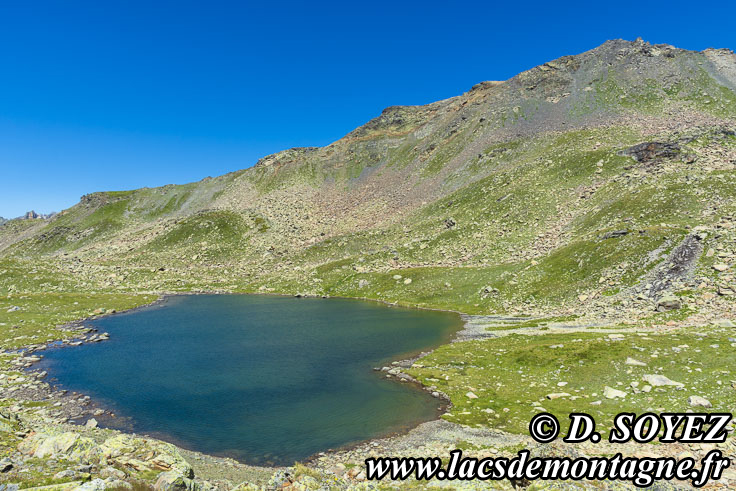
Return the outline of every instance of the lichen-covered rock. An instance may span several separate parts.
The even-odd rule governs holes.
[[[200,486],[192,480],[188,478],[176,471],[169,471],[160,474],[155,484],[154,489],[157,491],[195,491],[200,489]]]
[[[33,434],[20,443],[19,450],[23,453],[38,458],[43,458],[55,456],[62,456],[66,459],[82,463],[98,462],[101,453],[93,440],[81,436],[77,433],[71,432],[64,432],[58,429],[49,429],[49,432],[41,432]]]
[[[673,295],[665,295],[658,301],[657,306],[657,311],[662,312],[672,310],[676,310],[681,308],[681,300],[677,297]]]
[[[108,487],[108,483],[101,479],[98,478],[84,483],[74,489],[74,491],[105,491]]]
[[[181,455],[176,447],[165,442],[123,434],[112,436],[99,444],[92,439],[72,431],[65,431],[61,427],[47,426],[42,428],[38,428],[19,444],[18,450],[25,455],[37,458],[54,457],[83,464],[90,464],[106,468],[110,466],[121,468],[131,473],[157,471],[171,471],[190,479],[194,477],[193,469]],[[119,479],[126,476],[123,471],[113,469],[116,473],[108,477]]]

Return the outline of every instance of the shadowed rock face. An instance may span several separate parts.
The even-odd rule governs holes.
[[[692,272],[696,265],[702,250],[702,243],[696,235],[688,235],[678,246],[674,248],[664,265],[656,274],[651,291],[651,295],[655,297],[670,289],[675,282],[680,281],[684,281]]]
[[[631,147],[621,152],[622,155],[629,156],[635,159],[637,162],[644,163],[653,161],[657,159],[662,159],[673,158],[679,155],[681,150],[680,146],[676,143],[660,142],[646,142]]]

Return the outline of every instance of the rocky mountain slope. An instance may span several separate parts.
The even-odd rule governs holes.
[[[641,292],[652,269],[696,227],[713,228],[730,219],[733,204],[734,124],[736,113],[736,57],[728,50],[687,51],[664,45],[653,46],[641,41],[611,41],[591,51],[546,63],[504,82],[483,82],[461,96],[424,106],[387,108],[380,116],[325,148],[293,148],[262,159],[252,168],[190,184],[124,192],[101,192],[84,196],[79,204],[48,220],[9,224],[0,229],[0,255],[13,265],[32,260],[72,274],[78,288],[163,291],[210,289],[358,296],[473,312],[548,312],[601,303],[600,312],[606,314],[608,304],[628,305],[641,295],[653,303],[667,291]],[[2,286],[12,292],[24,288],[7,280]]]
[[[455,408],[446,421],[518,432],[541,397],[546,409],[565,415],[581,401],[605,392],[598,382],[640,369],[623,364],[627,357],[649,349],[653,357],[676,356],[678,372],[668,374],[712,399],[714,408],[728,409],[735,401],[729,384],[705,376],[722,366],[724,354],[699,360],[713,346],[728,346],[736,287],[732,270],[736,243],[736,56],[730,50],[685,51],[671,46],[616,40],[582,54],[560,58],[504,81],[479,83],[463,95],[424,106],[388,107],[376,118],[325,148],[292,148],[264,158],[251,168],[189,184],[85,195],[77,205],[47,219],[12,220],[0,226],[0,325],[14,327],[0,345],[5,351],[71,337],[61,326],[67,321],[147,302],[164,292],[222,291],[358,297],[468,313],[468,340],[450,344],[412,366],[409,372],[423,383],[449,395]],[[683,409],[686,399],[661,391],[641,392],[635,380],[630,398],[606,400],[596,409],[607,416],[619,410],[652,407]],[[547,377],[530,400],[521,400],[517,390],[530,369],[536,378]],[[546,400],[558,376],[584,395]],[[492,367],[506,378],[492,383],[482,370]],[[61,410],[39,409],[46,418],[66,419]],[[667,329],[695,325],[699,331],[672,334]],[[649,328],[658,338],[633,338]],[[465,396],[484,392],[496,394],[492,399]],[[511,324],[488,314],[514,316]],[[0,359],[2,370],[13,370],[9,360]],[[613,338],[588,328],[608,328]],[[38,407],[18,402],[19,411]],[[697,356],[681,346],[697,346]],[[611,378],[609,388],[625,383]]]

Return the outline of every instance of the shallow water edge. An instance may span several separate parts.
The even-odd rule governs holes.
[[[456,338],[458,333],[462,330],[464,322],[459,315],[456,321],[447,329],[443,331],[443,335],[440,340],[419,349],[414,349],[404,352],[385,361],[387,367],[400,373],[395,373],[391,381],[395,383],[404,383],[405,387],[401,390],[428,390],[421,383],[401,373],[402,369],[408,367],[417,359]],[[195,295],[213,295],[207,293],[196,293],[192,294],[164,294],[154,302],[128,310],[103,315],[78,321],[72,324],[84,326],[94,326],[94,322],[104,318],[128,315],[142,310],[155,308],[173,298]],[[382,432],[375,433],[371,438],[356,440],[341,446],[325,448],[309,457],[298,460],[306,461],[315,456],[325,452],[334,451],[357,445],[367,441],[405,433],[429,419],[425,418],[406,425],[402,425],[398,430],[395,428]],[[98,418],[103,425],[129,432],[135,428],[135,416],[132,419],[133,424],[128,424],[120,418],[111,420],[104,418]],[[156,431],[144,431],[156,438],[173,443],[184,448],[196,448],[197,444],[193,445],[165,433]],[[435,420],[447,410],[449,401],[442,394],[437,400],[439,407],[431,420]],[[251,460],[239,458],[228,452],[204,452],[216,455],[226,455],[247,463]],[[105,401],[93,396],[93,402],[98,408],[107,406]],[[290,297],[290,295],[259,294],[258,297]],[[401,306],[400,310],[435,310],[437,309],[407,308]],[[375,302],[391,307],[396,305],[384,302]],[[375,376],[387,376],[382,372],[377,372]],[[74,422],[83,423],[84,416]],[[214,295],[224,295],[219,292]]]

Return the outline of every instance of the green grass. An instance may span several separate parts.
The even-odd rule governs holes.
[[[15,349],[30,344],[46,343],[67,335],[56,327],[69,322],[93,316],[96,309],[104,308],[108,312],[125,310],[149,303],[156,299],[157,295],[145,295],[110,293],[26,293],[0,297],[0,329],[2,333],[0,340],[0,349]],[[19,311],[7,312],[11,307],[20,307]]]
[[[569,412],[585,412],[594,416],[604,431],[610,428],[614,416],[620,411],[684,411],[689,408],[687,398],[691,395],[704,395],[713,405],[713,411],[729,411],[736,401],[736,393],[731,386],[731,380],[735,378],[731,362],[735,349],[727,338],[734,335],[729,330],[709,328],[703,337],[684,330],[673,334],[625,335],[624,340],[612,340],[604,334],[575,333],[560,335],[547,334],[534,336],[512,335],[496,339],[455,343],[441,347],[417,363],[409,372],[426,385],[436,387],[450,396],[453,406],[447,420],[464,424],[488,426],[516,433],[528,433],[529,420],[537,411],[531,403],[536,403],[559,418],[563,428],[567,428]],[[683,390],[672,387],[655,388],[650,392],[634,393],[631,383],[637,381],[639,390],[646,385],[642,378],[646,374],[661,374],[686,385]],[[602,394],[606,385],[629,393],[625,399],[606,399]],[[646,367],[627,366],[624,362],[628,356],[647,363]],[[567,392],[571,396],[552,400],[546,398],[547,394]],[[466,393],[473,391],[477,399],[467,398]],[[567,382],[566,386],[558,386],[558,382]],[[601,400],[600,405],[590,404]]]

